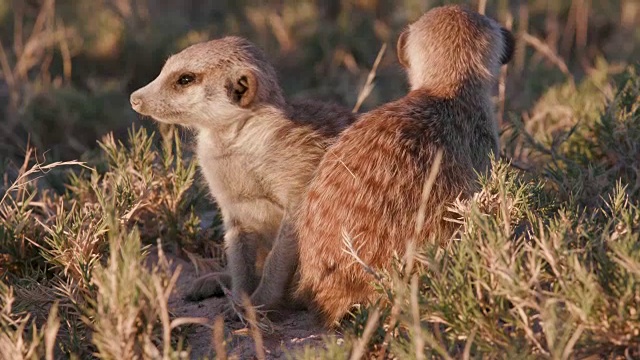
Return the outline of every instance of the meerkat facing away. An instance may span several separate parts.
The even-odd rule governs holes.
[[[404,97],[363,115],[341,134],[325,155],[303,201],[296,226],[300,256],[297,296],[308,298],[327,326],[332,326],[345,315],[353,304],[373,300],[372,276],[349,254],[344,251],[343,234],[350,238],[359,258],[374,269],[388,269],[395,252],[403,255],[411,238],[423,243],[430,238],[439,240],[448,239],[455,230],[453,224],[443,220],[446,205],[460,195],[467,196],[475,185],[477,171],[489,170],[491,152],[497,153],[498,139],[491,96],[501,64],[508,62],[512,56],[514,40],[512,34],[492,19],[458,6],[445,6],[430,10],[400,35],[397,48],[400,62],[406,69],[412,90]],[[425,206],[424,225],[416,235],[416,220],[425,181],[438,151],[442,151],[442,163]]]
[[[291,217],[297,213],[301,198],[328,145],[356,117],[349,110],[336,105],[310,101],[286,102],[274,69],[261,50],[244,38],[227,37],[193,45],[169,58],[157,78],[131,95],[130,101],[134,110],[162,122],[182,125],[197,130],[197,161],[221,212],[225,229],[224,239],[228,265],[227,272],[208,274],[194,281],[186,297],[193,300],[222,294],[221,283],[231,287],[233,298],[238,302],[243,292],[251,296],[252,305],[261,305],[268,309],[278,307],[289,289],[297,261],[296,245],[293,238]],[[255,265],[259,255],[268,252],[261,281]]]

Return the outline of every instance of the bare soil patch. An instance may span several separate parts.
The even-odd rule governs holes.
[[[323,346],[323,336],[328,334],[316,322],[312,314],[307,311],[294,311],[280,314],[272,323],[273,327],[270,332],[262,332],[265,353],[267,359],[284,359],[294,351],[307,345],[316,346]],[[209,298],[197,302],[185,301],[184,295],[190,284],[197,276],[195,267],[189,262],[173,254],[166,252],[165,256],[171,263],[173,272],[180,266],[180,273],[176,288],[169,301],[170,312],[176,317],[199,317],[209,319],[211,325],[218,315],[222,313],[227,302],[227,298]],[[225,334],[229,358],[244,359],[256,359],[255,343],[249,332],[238,319],[225,319]],[[191,350],[191,359],[199,359],[204,357],[215,358],[212,329],[206,326],[194,325],[185,332],[186,341]],[[157,248],[153,247],[150,252],[148,261],[153,262],[158,260]]]

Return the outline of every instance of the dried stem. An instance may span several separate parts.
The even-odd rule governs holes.
[[[264,348],[264,344],[261,332],[258,323],[255,309],[252,305],[248,296],[245,294],[243,297],[243,303],[251,330],[251,334],[255,344],[256,356],[257,360],[262,360],[266,359],[266,356]]]
[[[224,332],[224,320],[222,316],[217,316],[214,323],[213,336],[213,342],[216,355],[216,359],[223,360],[227,360],[227,354],[225,345]]]
[[[364,86],[360,92],[355,106],[354,107],[353,112],[356,113],[360,110],[361,105],[370,94],[373,88],[373,82],[376,75],[377,69],[386,50],[386,43],[381,47],[372,68],[369,73],[366,82]]]
[[[377,325],[378,321],[380,317],[380,311],[376,308],[369,317],[364,330],[362,337],[360,337],[355,345],[350,357],[350,360],[358,360],[362,358],[366,352],[366,348],[371,337]]]
[[[479,13],[484,15],[486,11],[487,0],[479,0],[478,5],[478,11]]]
[[[528,44],[544,55],[547,59],[557,66],[559,70],[563,72],[570,80],[574,85],[574,77],[570,72],[566,64],[561,57],[557,54],[546,44],[537,38],[525,32],[522,36],[523,40]]]
[[[411,309],[413,325],[413,331],[414,333],[413,340],[415,347],[415,356],[417,360],[424,360],[425,358],[424,354],[425,342],[423,335],[420,319],[419,307],[418,294],[418,279],[417,275],[413,275],[411,279]]]

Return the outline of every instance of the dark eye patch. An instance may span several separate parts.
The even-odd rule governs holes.
[[[185,74],[181,74],[176,82],[178,85],[182,86],[186,86],[194,82],[196,78],[194,74],[190,73],[183,73]]]

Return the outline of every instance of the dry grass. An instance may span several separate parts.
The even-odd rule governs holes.
[[[154,239],[166,232],[174,236],[174,247],[188,247],[187,239],[195,243],[202,234],[185,192],[191,187],[195,173],[193,165],[182,163],[179,141],[175,146],[175,151],[158,158],[145,131],[132,130],[129,149],[115,142],[110,135],[102,141],[103,150],[110,163],[108,170],[103,174],[81,162],[55,162],[47,165],[37,162],[29,168],[31,149],[15,181],[7,186],[0,199],[0,252],[4,258],[0,270],[4,280],[14,285],[7,287],[2,282],[3,309],[6,313],[0,322],[7,336],[1,341],[7,357],[31,356],[43,346],[47,355],[53,351],[72,352],[83,357],[94,353],[103,358],[184,358],[189,355],[176,342],[176,329],[187,324],[207,325],[206,319],[188,318],[171,318],[167,304],[180,270],[172,271],[159,243],[158,263],[149,268],[145,266],[146,251],[141,239]],[[48,172],[66,166],[88,169],[91,173],[72,172],[67,194],[61,195],[38,191],[38,181]],[[50,312],[47,330],[38,332],[38,318],[43,309]],[[25,333],[29,318],[35,316],[36,320],[31,326],[35,337],[28,339]],[[148,223],[151,215],[165,225],[164,229]],[[12,304],[28,311],[34,315],[21,315]],[[58,308],[62,324],[51,318]]]

